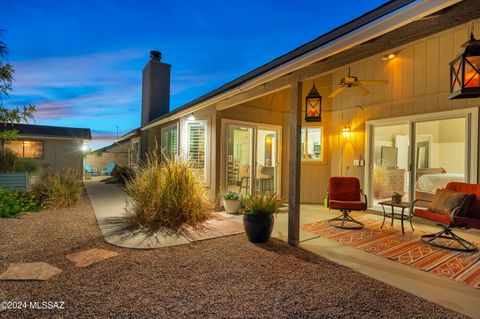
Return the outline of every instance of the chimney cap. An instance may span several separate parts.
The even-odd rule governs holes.
[[[162,55],[160,51],[159,51],[154,50],[150,51],[150,56],[151,60],[160,62],[161,58]]]

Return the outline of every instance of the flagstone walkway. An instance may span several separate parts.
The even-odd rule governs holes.
[[[178,233],[174,233],[164,230],[149,232],[139,230],[132,227],[128,222],[125,209],[129,197],[118,185],[112,184],[108,184],[101,182],[101,178],[93,178],[84,182],[85,186],[99,226],[105,241],[113,245],[126,248],[147,249],[166,247],[187,244],[196,241],[209,239],[242,233],[244,230],[239,216],[217,213],[214,218],[206,222],[197,229],[187,228]]]

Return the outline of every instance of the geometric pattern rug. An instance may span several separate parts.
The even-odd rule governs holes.
[[[355,230],[340,229],[329,225],[327,221],[321,221],[308,224],[302,225],[302,229],[316,235],[337,241],[341,244],[359,249],[421,270],[427,272],[454,280],[474,287],[480,290],[480,252],[460,252],[434,247],[424,243],[420,240],[420,236],[426,233],[417,230],[408,232],[403,236],[399,226],[392,227],[386,223],[383,229],[380,229],[381,222],[371,220],[364,218],[357,218],[366,226],[363,229]]]

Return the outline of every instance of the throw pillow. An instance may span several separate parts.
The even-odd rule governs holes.
[[[441,214],[445,214],[450,215],[453,210],[458,207],[461,207],[460,212],[459,210],[458,215],[462,215],[466,210],[470,201],[472,200],[471,194],[462,193],[444,189],[437,189],[436,193],[433,199],[428,208],[429,211]]]

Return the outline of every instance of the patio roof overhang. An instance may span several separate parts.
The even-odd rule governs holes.
[[[389,2],[374,10],[369,12],[354,20],[337,28],[302,46],[250,72],[199,98],[166,114],[141,128],[142,131],[161,125],[213,104],[219,103],[249,90],[256,89],[262,94],[261,86],[306,67],[372,40],[408,24],[433,14],[462,1],[460,0],[428,0],[424,1],[399,0]],[[286,79],[272,89],[276,91],[290,87],[290,80]],[[267,91],[264,86],[263,95],[274,91]],[[217,109],[229,107],[224,104]],[[258,97],[262,95],[254,95]]]

